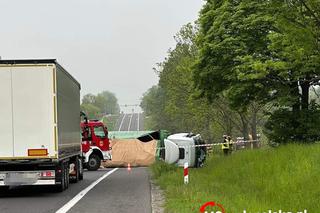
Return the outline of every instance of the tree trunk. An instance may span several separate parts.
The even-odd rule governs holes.
[[[293,112],[298,114],[300,112],[300,108],[299,91],[299,87],[298,82],[292,82],[290,86],[291,90],[290,93],[292,98],[293,96],[295,100],[293,105],[292,108]]]
[[[231,135],[232,133],[233,126],[231,125],[233,124],[232,121],[227,113],[228,112],[225,112],[221,111],[222,119],[222,125],[221,125],[224,131],[224,134]]]
[[[242,126],[242,134],[244,138],[244,140],[248,140],[249,138],[249,129],[248,120],[243,113],[239,113],[240,115]]]
[[[302,93],[301,98],[301,106],[302,110],[307,110],[309,107],[309,92],[310,86],[309,82],[305,82],[301,83],[301,89]]]
[[[229,119],[228,118],[227,125],[227,134],[231,136],[232,134],[232,128],[233,130],[232,121]]]
[[[239,113],[241,119],[242,127],[242,131],[241,129],[242,135],[245,141],[248,141],[249,139],[249,127],[248,120],[244,114],[245,113]],[[246,143],[246,147],[249,148],[251,147],[251,144],[250,143]]]
[[[252,140],[256,141],[254,143],[253,141],[253,146],[254,148],[258,148],[257,133],[257,113],[255,110],[252,115],[251,122],[250,121],[251,130]]]

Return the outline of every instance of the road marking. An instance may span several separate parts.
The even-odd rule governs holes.
[[[140,125],[139,124],[140,120],[139,116],[140,118],[140,113],[138,113],[138,117],[137,122],[138,122],[137,127],[138,125],[137,130],[137,131],[141,131],[138,129],[140,129]]]
[[[133,114],[132,112],[129,122],[128,131],[130,131],[130,129],[132,121]]]
[[[117,168],[114,169],[106,173],[105,174],[90,185],[79,193],[72,199],[62,207],[58,210],[57,209],[56,213],[65,213],[67,212],[77,203],[93,188],[99,183],[107,177],[117,170],[119,169]]]
[[[123,124],[124,120],[126,116],[126,114],[124,114],[121,121],[119,128],[118,132],[119,131],[121,131],[121,128]]]

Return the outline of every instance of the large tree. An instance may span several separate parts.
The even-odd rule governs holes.
[[[273,114],[279,117],[279,113],[290,117],[289,122],[282,122],[273,116],[268,126],[270,131],[274,129],[284,129],[286,125],[291,124],[288,128],[292,127],[292,133],[281,132],[287,134],[287,138],[279,137],[272,137],[274,139],[286,141],[290,139],[305,140],[304,132],[308,123],[315,121],[309,118],[317,115],[317,108],[312,105],[309,100],[309,88],[319,82],[320,69],[319,46],[319,1],[296,0],[286,1],[267,1],[259,0],[255,1],[247,0],[240,1],[232,0],[208,0],[200,15],[200,31],[198,41],[200,49],[198,60],[194,73],[194,79],[199,90],[210,100],[214,100],[218,95],[223,94],[230,100],[233,108],[243,111],[247,110],[249,104],[254,102],[260,104],[273,103],[277,112]]]
[[[200,32],[198,38],[198,44],[200,48],[198,62],[194,74],[194,79],[197,87],[209,100],[213,100],[224,92],[232,102],[233,106],[239,108],[246,107],[249,102],[257,100],[261,102],[261,97],[268,97],[268,89],[266,86],[271,81],[264,78],[265,73],[256,71],[255,65],[255,61],[265,61],[269,59],[271,54],[268,45],[271,41],[268,37],[269,32],[273,30],[273,17],[266,12],[270,6],[268,1],[232,1],[226,0],[222,1],[214,0],[209,0],[201,12],[200,19]],[[253,66],[249,69],[244,66]]]
[[[239,112],[235,111],[230,108],[227,100],[222,96],[210,103],[206,98],[198,97],[198,91],[194,89],[193,78],[193,73],[192,69],[198,54],[198,48],[195,42],[197,35],[197,27],[187,24],[181,28],[181,30],[175,35],[176,44],[175,48],[169,50],[168,55],[164,61],[158,64],[158,67],[155,69],[160,79],[158,85],[153,87],[144,94],[141,104],[141,106],[146,114],[148,127],[153,129],[164,128],[172,132],[185,132],[190,131],[203,134],[201,135],[210,141],[219,142],[223,134],[227,134],[235,136],[243,135],[247,139],[250,132],[255,132],[259,115],[255,112],[255,114],[246,112]]]

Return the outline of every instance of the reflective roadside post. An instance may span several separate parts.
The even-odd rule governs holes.
[[[188,184],[189,183],[188,172],[188,162],[185,162],[184,165],[184,184]]]

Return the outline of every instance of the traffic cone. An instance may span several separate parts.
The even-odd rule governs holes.
[[[130,174],[131,171],[131,166],[129,162],[128,165],[127,169]]]

